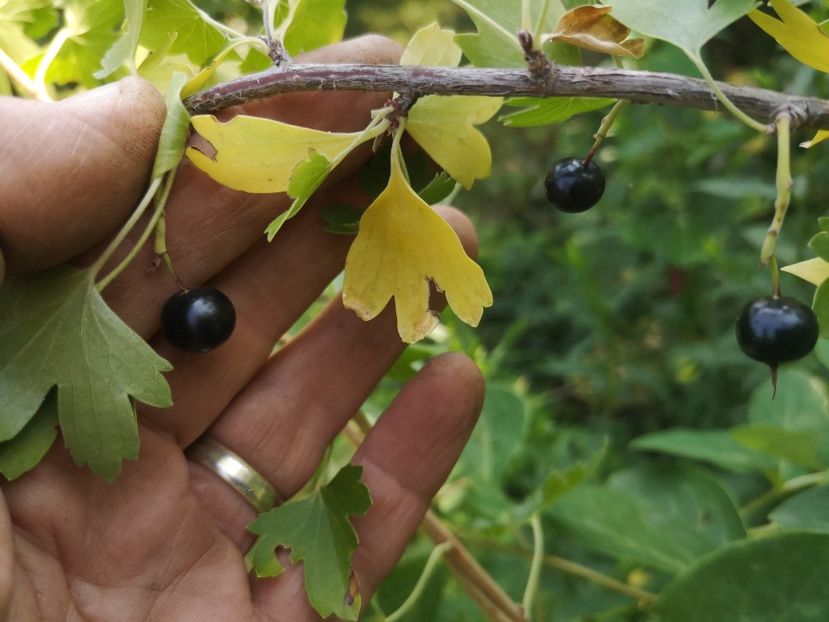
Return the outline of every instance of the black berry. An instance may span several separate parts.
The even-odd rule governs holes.
[[[191,352],[209,352],[226,341],[234,330],[236,319],[235,309],[229,298],[217,289],[206,287],[182,290],[168,299],[163,308],[161,316],[162,331],[166,338],[174,347]]]
[[[750,302],[744,307],[737,321],[736,328],[737,340],[742,351],[751,358],[762,362],[774,368],[779,364],[800,359],[812,351],[818,339],[819,329],[817,317],[810,307],[795,299],[786,297],[763,297]]]
[[[545,177],[545,187],[548,200],[562,211],[570,213],[576,213],[586,211],[597,203],[602,196],[605,188],[605,181],[603,173],[597,164],[592,159],[588,162],[578,158],[567,158],[556,162]]]

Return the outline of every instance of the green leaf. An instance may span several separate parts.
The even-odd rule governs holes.
[[[533,127],[560,123],[576,115],[604,108],[613,104],[616,100],[603,98],[565,97],[544,99],[528,97],[519,97],[506,100],[505,104],[509,106],[524,106],[522,110],[503,115],[498,119],[507,127]]]
[[[816,531],[829,533],[829,486],[820,486],[795,495],[774,509],[769,515],[770,520],[786,529]]]
[[[10,56],[16,63],[21,64],[37,55],[40,51],[38,46],[33,39],[42,38],[57,22],[57,10],[49,0],[0,0],[0,48]]]
[[[754,0],[718,0],[709,8],[709,0],[684,0],[680,2],[666,2],[662,0],[612,0],[608,3],[613,7],[612,16],[632,30],[651,37],[663,40],[680,48],[695,62],[701,62],[701,49],[704,44],[729,25],[755,8],[759,3]]]
[[[265,231],[268,241],[272,241],[285,222],[295,216],[324,181],[333,168],[332,162],[327,158],[316,151],[311,149],[308,159],[300,163],[294,170],[289,182],[288,193],[294,200],[289,208],[280,214],[270,223]]]
[[[794,431],[786,430],[776,426],[754,424],[735,427],[731,429],[731,434],[737,442],[748,448],[812,469],[817,470],[821,468],[821,462],[818,457],[818,440],[811,431]]]
[[[124,5],[125,17],[122,34],[109,49],[101,61],[101,68],[92,75],[98,79],[104,79],[110,75],[126,62],[134,69],[134,59],[144,15],[144,0],[123,0]]]
[[[730,544],[701,561],[677,577],[664,588],[653,610],[661,622],[710,622],[716,620],[736,622],[823,622],[826,618],[829,601],[829,534],[797,533],[780,534],[755,540],[746,540]]]
[[[0,443],[0,472],[7,480],[12,481],[33,468],[40,462],[52,445],[57,437],[57,432],[56,428],[58,424],[57,405],[54,396],[50,394],[34,416],[18,434],[10,440]]]
[[[224,48],[227,42],[225,35],[220,31],[208,16],[188,0],[148,0],[144,23],[139,42],[151,51],[157,51],[168,43],[169,33],[179,33],[169,50],[170,54],[185,54],[195,65],[200,66]]]
[[[303,562],[306,587],[310,604],[324,618],[333,614],[345,620],[356,620],[361,606],[359,592],[355,591],[352,584],[351,556],[356,547],[358,540],[348,516],[365,514],[371,503],[368,489],[360,481],[362,467],[346,464],[331,482],[306,498],[290,501],[260,515],[247,529],[259,536],[247,555],[258,577],[273,577],[285,570],[274,554],[277,547],[291,548],[290,560],[294,565]]]
[[[829,262],[829,232],[823,231],[813,236],[808,244],[809,248],[819,257]]]
[[[689,467],[668,467],[664,465],[651,465],[616,472],[604,486],[585,484],[578,487],[562,498],[549,511],[552,517],[570,534],[588,546],[623,559],[630,559],[670,572],[678,572],[706,554],[733,540],[745,537],[745,531],[736,509],[728,496],[714,479],[700,471]]]
[[[59,419],[65,442],[78,466],[88,463],[92,470],[108,480],[114,479],[120,471],[122,460],[137,458],[139,442],[133,399],[158,407],[171,405],[170,388],[160,372],[171,370],[169,363],[157,355],[148,344],[124,324],[106,305],[97,290],[90,272],[67,267],[59,267],[48,271],[7,279],[0,292],[0,440],[10,440],[31,420],[47,393],[56,385]]]
[[[524,55],[517,38],[517,33],[522,27],[522,3],[517,1],[489,0],[452,0],[466,11],[478,30],[476,34],[460,34],[456,36],[456,41],[472,64],[481,67],[521,67],[525,65]],[[534,32],[551,32],[565,10],[560,0],[530,0],[530,12]]]
[[[748,419],[750,423],[777,426],[790,431],[810,431],[829,436],[829,397],[823,380],[797,369],[785,369],[779,371],[777,397],[772,400],[770,383],[764,383],[754,391],[750,399]]]
[[[347,20],[347,14],[345,10],[345,0],[288,0],[289,8],[288,15],[280,25],[276,35],[282,39],[289,54],[296,55],[334,43],[339,42],[343,36]]]
[[[776,189],[774,183],[760,178],[724,177],[714,177],[695,181],[687,186],[691,190],[715,197],[725,199],[740,200],[751,197],[755,197],[772,201],[776,198]]]
[[[817,287],[812,303],[812,307],[818,319],[821,339],[829,339],[829,278]]]
[[[47,80],[59,84],[78,82],[88,87],[94,87],[99,83],[94,75],[101,67],[101,60],[118,38],[118,28],[124,16],[122,0],[67,0],[63,13],[64,27],[58,32],[50,45],[59,48],[57,53],[48,65],[45,76]]]
[[[431,182],[418,193],[422,200],[430,205],[438,204],[449,196],[457,188],[457,183],[446,171],[442,171],[433,178]]]
[[[184,154],[190,122],[190,117],[180,98],[181,91],[187,81],[187,76],[182,73],[175,73],[168,87],[165,99],[167,111],[160,137],[152,173],[152,179],[155,179],[178,166]]]
[[[698,460],[735,472],[748,472],[772,470],[776,467],[776,461],[761,453],[743,446],[736,441],[728,430],[700,430],[680,428],[673,428],[652,433],[635,439],[630,446],[641,451],[653,451]]]

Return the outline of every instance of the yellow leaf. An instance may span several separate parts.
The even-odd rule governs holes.
[[[801,142],[799,146],[803,148],[810,148],[820,143],[829,138],[829,131],[825,130],[819,130],[811,140],[802,143]]]
[[[445,169],[449,175],[469,189],[475,180],[490,175],[492,160],[489,145],[485,138],[474,126],[485,122],[495,115],[502,105],[502,98],[470,96],[426,96],[419,99],[408,113],[407,131],[438,165]],[[401,57],[401,65],[446,66],[457,66],[461,58],[461,50],[454,41],[455,32],[441,29],[436,23],[417,31]]]
[[[644,54],[644,43],[642,39],[625,40],[630,34],[630,29],[616,20],[610,14],[612,7],[608,6],[581,6],[567,12],[560,18],[555,30],[547,39],[567,43],[585,49],[611,55],[639,58]]]
[[[815,258],[781,268],[782,271],[792,274],[819,287],[829,276],[829,263],[820,258]]]
[[[273,193],[286,191],[294,168],[308,158],[311,149],[332,161],[353,143],[360,133],[337,133],[321,131],[257,117],[239,115],[223,123],[212,115],[197,115],[191,120],[196,132],[210,143],[215,152],[212,157],[193,147],[188,147],[186,155],[195,165],[221,184],[234,189],[252,193]]]
[[[440,66],[447,67],[454,67],[459,64],[462,54],[460,47],[454,42],[455,32],[450,30],[442,29],[436,22],[419,30],[412,38],[401,56],[400,65]]]
[[[420,99],[410,110],[406,127],[407,131],[438,165],[445,169],[449,175],[468,189],[473,185],[474,181],[488,176],[491,172],[492,158],[489,145],[485,137],[473,126],[486,122],[497,113],[502,104],[502,99],[482,96],[427,96]]]
[[[467,256],[458,237],[449,225],[413,191],[402,172],[398,145],[396,140],[392,148],[390,180],[388,186],[367,209],[360,220],[359,231],[346,259],[343,299],[344,305],[353,310],[365,321],[377,316],[393,297],[395,301],[398,332],[404,342],[413,343],[427,335],[438,324],[438,316],[429,309],[429,279],[445,294],[449,305],[460,319],[476,327],[485,308],[492,305],[492,295],[481,268]]]
[[[748,15],[757,25],[776,40],[790,54],[799,61],[820,71],[829,73],[829,38],[822,32],[817,24],[805,13],[786,0],[770,0],[771,5],[781,19],[776,19],[769,15],[758,10],[753,11]]]
[[[241,40],[231,44],[221,51],[216,56],[210,63],[189,80],[182,90],[181,95],[182,99],[189,97],[204,88],[222,63],[232,51],[241,46],[250,44],[246,40]]]

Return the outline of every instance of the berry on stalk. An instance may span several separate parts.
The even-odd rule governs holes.
[[[227,340],[234,330],[236,318],[235,308],[229,298],[219,290],[209,287],[182,290],[170,297],[164,305],[161,316],[162,332],[169,342],[176,348],[192,352],[208,352],[216,348]]]
[[[577,213],[585,211],[594,206],[602,197],[605,187],[605,178],[599,166],[592,159],[586,160],[572,157],[560,160],[553,165],[545,178],[544,183],[548,200],[560,210],[570,213]]]
[[[779,364],[797,360],[809,354],[816,344],[819,334],[818,321],[814,311],[807,305],[791,297],[768,296],[756,299],[746,304],[737,320],[736,327],[736,337],[741,350],[750,358],[767,364],[771,369],[773,386],[776,392],[777,368]]]

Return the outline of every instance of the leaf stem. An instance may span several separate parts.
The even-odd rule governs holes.
[[[542,564],[544,556],[544,538],[541,520],[538,513],[534,513],[530,519],[530,524],[533,534],[533,553],[531,561],[529,574],[522,602],[525,617],[529,620],[532,618],[532,610],[538,588]]]
[[[13,59],[0,48],[0,66],[11,78],[18,86],[20,90],[24,92],[31,97],[43,101],[51,101],[51,97],[45,87],[33,80],[17,65]]]
[[[533,31],[533,40],[537,42],[540,47],[542,45],[541,38],[549,11],[551,0],[545,0],[537,22],[536,27]]]
[[[533,32],[531,16],[530,7],[530,0],[522,0],[522,30],[529,32]]]
[[[106,263],[137,223],[148,207],[161,185],[163,177],[153,179],[139,204],[130,217],[89,270],[91,275],[94,279]]]
[[[774,216],[761,249],[760,265],[761,269],[768,265],[775,253],[776,244],[790,203],[792,183],[790,160],[791,141],[790,136],[791,117],[786,113],[779,114],[775,122],[777,137],[777,161],[776,184],[777,193],[774,206],[775,210]]]
[[[448,542],[444,542],[434,547],[414,588],[402,605],[395,611],[385,618],[386,622],[396,622],[409,612],[420,598],[439,561],[448,550],[452,548],[452,544]]]
[[[702,60],[691,57],[694,63],[702,75],[711,90],[724,107],[730,112],[739,120],[749,127],[761,133],[768,133],[768,125],[759,122],[753,119],[737,107],[723,91],[714,79],[706,65]]]
[[[50,42],[43,56],[39,62],[34,76],[34,80],[43,92],[48,93],[48,89],[46,85],[46,75],[49,68],[70,36],[70,31],[66,28],[61,28],[55,35]],[[49,99],[52,99],[50,95]]]
[[[790,479],[762,494],[745,504],[740,510],[741,514],[750,517],[753,513],[771,503],[788,495],[813,486],[829,483],[829,470],[819,471],[820,472],[811,473]]]
[[[603,118],[599,128],[594,137],[595,141],[593,145],[584,160],[585,165],[591,161],[603,143],[613,125],[620,114],[629,104],[629,100],[618,100],[607,114]]]
[[[155,229],[160,218],[161,218],[175,178],[175,169],[165,176],[163,186],[160,193],[157,198],[155,209],[147,225],[136,243],[130,251],[113,270],[98,282],[96,286],[99,292],[104,290],[117,276],[121,274],[137,255]]]

